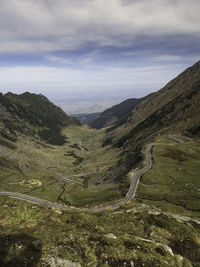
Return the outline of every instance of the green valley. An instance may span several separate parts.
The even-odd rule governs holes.
[[[11,191],[29,194],[30,195],[43,198],[50,201],[56,202],[67,203],[73,205],[94,205],[99,202],[102,203],[111,199],[115,199],[120,197],[120,186],[115,184],[102,186],[103,181],[105,174],[108,175],[110,167],[116,163],[119,153],[119,149],[111,149],[108,147],[104,148],[99,144],[103,134],[98,132],[94,129],[90,129],[86,126],[82,127],[76,126],[70,126],[61,133],[66,136],[67,142],[62,146],[58,146],[48,145],[41,141],[37,142],[32,138],[27,137],[21,138],[15,144],[17,149],[13,150],[8,148],[1,149],[1,182],[0,187],[1,191]],[[112,178],[112,173],[110,170],[110,175]],[[97,187],[96,183],[100,184]]]
[[[60,267],[64,266],[77,267],[83,266],[112,267],[156,266],[199,267],[200,257],[200,143],[199,137],[200,61],[186,70],[159,91],[138,100],[134,99],[116,106],[108,110],[99,117],[108,122],[109,127],[97,129],[82,124],[76,119],[69,116],[43,96],[29,93],[18,95],[10,93],[0,95],[0,245],[0,266],[41,266]],[[126,103],[131,104],[126,108]]]

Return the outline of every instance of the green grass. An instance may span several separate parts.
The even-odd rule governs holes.
[[[163,209],[177,213],[187,214],[191,216],[199,216],[200,206],[200,179],[199,181],[200,173],[200,143],[196,142],[191,142],[179,143],[173,142],[163,136],[155,142],[155,146],[153,150],[153,167],[142,177],[137,193],[137,199],[143,202],[163,208]]]
[[[5,197],[0,197],[0,216],[0,261],[12,267],[11,263],[22,263],[26,260],[29,266],[46,266],[48,257],[57,257],[79,262],[84,266],[122,266],[126,263],[127,266],[131,266],[131,261],[137,266],[175,266],[180,267],[185,266],[192,267],[191,262],[197,267],[200,259],[199,248],[199,244],[200,236],[197,224],[187,224],[179,222],[162,214],[158,215],[149,214],[148,210],[135,203],[131,203],[115,211],[106,211],[101,213],[73,212],[63,212],[58,214],[54,209],[47,208],[18,200],[9,199]],[[175,255],[171,255],[164,247],[164,245],[171,247]],[[38,240],[42,241],[37,249],[31,243]],[[111,233],[117,237],[114,239],[106,236]],[[144,238],[153,241],[149,243],[139,238]],[[179,255],[184,257],[181,262]]]
[[[62,146],[56,146],[50,145],[46,146],[46,144],[27,137],[20,137],[15,150],[5,149],[4,157],[0,158],[0,168],[1,172],[0,179],[0,191],[7,191],[24,193],[54,202],[64,203],[79,206],[92,206],[109,202],[122,197],[121,185],[108,185],[96,187],[93,184],[101,178],[108,171],[109,167],[116,163],[118,159],[119,150],[108,147],[104,149],[101,145],[101,140],[103,136],[102,132],[86,127],[70,126],[63,130],[62,134],[66,136],[68,142]],[[58,181],[55,177],[68,177],[82,183],[86,177],[89,184],[88,189],[80,185],[75,185],[68,183],[64,184],[62,181]],[[88,175],[82,177],[74,176],[83,173]],[[95,173],[86,174],[91,172]]]
[[[146,185],[140,185],[136,201],[127,204],[116,211],[108,210],[100,213],[78,212],[60,212],[56,210],[18,200],[10,199],[6,197],[0,197],[0,262],[14,267],[17,263],[23,265],[25,260],[29,266],[46,266],[49,256],[81,262],[82,266],[126,266],[130,266],[134,262],[135,266],[166,266],[189,267],[193,266],[197,267],[200,260],[200,240],[199,225],[194,222],[181,222],[159,211],[159,214],[151,212],[152,208],[142,206],[138,201],[151,204],[172,212],[197,217],[197,212],[189,210],[185,207],[180,206],[182,199],[178,198],[176,193],[184,191],[186,183],[190,183],[192,192],[185,197],[186,204],[196,208],[195,200],[198,195],[197,190],[198,186],[199,162],[198,158],[200,147],[198,143],[172,143],[162,137],[156,143],[153,154],[153,168],[145,174],[141,182]],[[102,133],[86,127],[81,128],[69,127],[64,132],[70,142],[62,146],[45,146],[45,143],[37,143],[31,139],[21,139],[16,150],[5,150],[4,157],[0,163],[0,190],[20,192],[52,201],[83,207],[107,204],[124,196],[128,188],[128,180],[123,184],[114,184],[99,186],[93,186],[94,181],[100,178],[109,169],[98,170],[107,165],[115,164],[118,159],[120,151],[101,146]],[[89,184],[88,188],[58,181],[54,177],[59,174],[55,168],[46,169],[50,166],[57,167],[61,176],[68,176],[93,171],[98,171],[94,174],[88,175]],[[75,155],[84,159],[80,165],[74,165],[76,159]],[[31,165],[29,170],[25,167],[19,169],[18,162]],[[165,248],[164,245],[171,247],[175,255],[171,255]],[[173,196],[169,199],[176,203],[163,201],[163,197]],[[36,249],[32,243],[38,240],[42,241]],[[109,233],[115,234],[116,239],[108,238]],[[71,177],[79,182],[84,180],[80,177]],[[69,151],[73,151],[71,156],[65,156]],[[151,240],[147,242],[140,238]],[[79,149],[83,147],[88,149]],[[183,260],[178,256],[182,256]]]
[[[66,190],[64,195],[62,196],[67,200],[73,205],[82,207],[85,206],[93,206],[111,202],[120,198],[121,197],[121,193],[119,189],[119,185],[114,185],[116,186],[110,185],[106,185],[97,187],[95,186],[90,186],[87,188],[82,187],[75,185],[74,185],[69,184],[65,185]]]

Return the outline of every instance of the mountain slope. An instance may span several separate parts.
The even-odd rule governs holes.
[[[118,180],[122,179],[125,173],[135,165],[141,161],[141,150],[144,145],[152,141],[156,137],[162,134],[170,133],[178,133],[197,138],[200,136],[200,62],[198,62],[186,70],[160,90],[152,95],[148,96],[127,116],[126,120],[122,123],[106,129],[106,136],[104,140],[104,145],[111,144],[114,146],[123,148],[123,152],[117,166],[112,170],[115,177],[118,177]]]
[[[146,138],[150,138],[151,135],[154,136],[160,131],[179,132],[190,135],[199,135],[200,119],[200,109],[199,105],[200,97],[200,62],[197,62],[196,64],[186,70],[160,90],[154,94],[149,96],[140,103],[129,115],[125,123],[113,130],[111,129],[106,132],[110,132],[109,137],[117,146],[121,146],[130,141],[144,140]]]
[[[77,125],[80,123],[75,119],[70,117],[66,114],[61,109],[50,102],[47,98],[41,95],[32,94],[27,92],[20,95],[9,93],[0,95],[0,120],[1,124],[0,127],[0,131],[2,136],[14,142],[17,138],[17,132],[32,135],[39,135],[39,137],[52,144],[60,145],[65,142],[65,137],[61,135],[61,129],[66,126],[73,124]]]
[[[77,114],[69,114],[73,117],[77,118],[81,123],[81,124],[86,125],[90,125],[91,122],[95,120],[99,117],[100,113],[92,113],[88,114],[81,113]]]
[[[115,105],[108,109],[107,109],[101,113],[100,113],[98,117],[92,121],[88,123],[91,127],[98,129],[100,129],[111,125],[115,123],[119,120],[126,116],[128,113],[142,101],[142,98],[136,99],[137,98],[132,98],[124,101],[119,104]]]

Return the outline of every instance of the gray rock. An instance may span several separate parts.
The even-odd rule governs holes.
[[[51,257],[48,262],[50,266],[51,267],[81,267],[80,263],[76,262],[73,262],[69,260],[66,260],[58,258]]]
[[[118,238],[112,233],[111,233],[104,235],[108,238],[115,239]]]

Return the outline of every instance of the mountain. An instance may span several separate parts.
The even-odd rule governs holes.
[[[99,117],[100,113],[92,113],[90,114],[81,113],[77,114],[69,114],[73,117],[77,118],[81,123],[81,124],[85,125],[89,124],[88,125],[92,124],[90,123],[95,120]]]
[[[161,134],[168,133],[178,133],[196,138],[200,138],[200,61],[195,64],[184,71],[160,90],[144,99],[132,110],[121,124],[116,124],[106,130],[106,136],[104,140],[104,145],[111,144],[116,147],[123,147],[124,150],[123,157],[118,164],[113,170],[116,176],[123,177],[124,173],[134,165],[135,163],[140,161],[141,157],[140,151],[145,144],[151,142],[153,139]]]
[[[72,124],[79,125],[79,122],[74,118],[69,117],[65,112],[58,107],[52,103],[44,96],[40,94],[39,95],[26,92],[19,95],[8,92],[6,95],[0,94],[0,132],[3,137],[12,141],[16,141],[18,132],[23,134],[28,135],[38,136],[51,144],[62,145],[66,141],[64,136],[62,136],[61,132],[62,128]]]
[[[200,258],[200,212],[199,183],[200,171],[199,165],[200,145],[199,139],[200,135],[200,64],[199,62],[173,80],[158,92],[144,98],[126,115],[109,128],[98,130],[87,126],[81,127],[77,121],[67,115],[59,108],[54,105],[44,96],[27,93],[21,95],[7,94],[0,94],[0,245],[1,249],[0,258],[1,266],[133,266],[165,266],[186,267],[199,266]],[[62,145],[63,146],[44,145],[40,138],[48,142]]]
[[[134,109],[129,113],[125,122],[119,127],[109,128],[107,131],[107,135],[110,131],[109,137],[115,145],[120,146],[124,145],[130,141],[143,139],[148,136],[148,138],[155,136],[161,131],[164,132],[180,132],[192,136],[200,136],[200,105],[199,107],[200,99],[200,61],[187,69],[182,73],[157,92],[147,97]]]
[[[118,121],[122,119],[135,107],[141,102],[143,98],[135,99],[137,98],[132,98],[124,101],[119,104],[115,105],[112,107],[108,109],[107,109],[99,114],[98,115],[95,119],[88,122],[89,125],[94,128],[99,129],[112,125]],[[92,115],[93,114],[89,114],[88,116]]]

